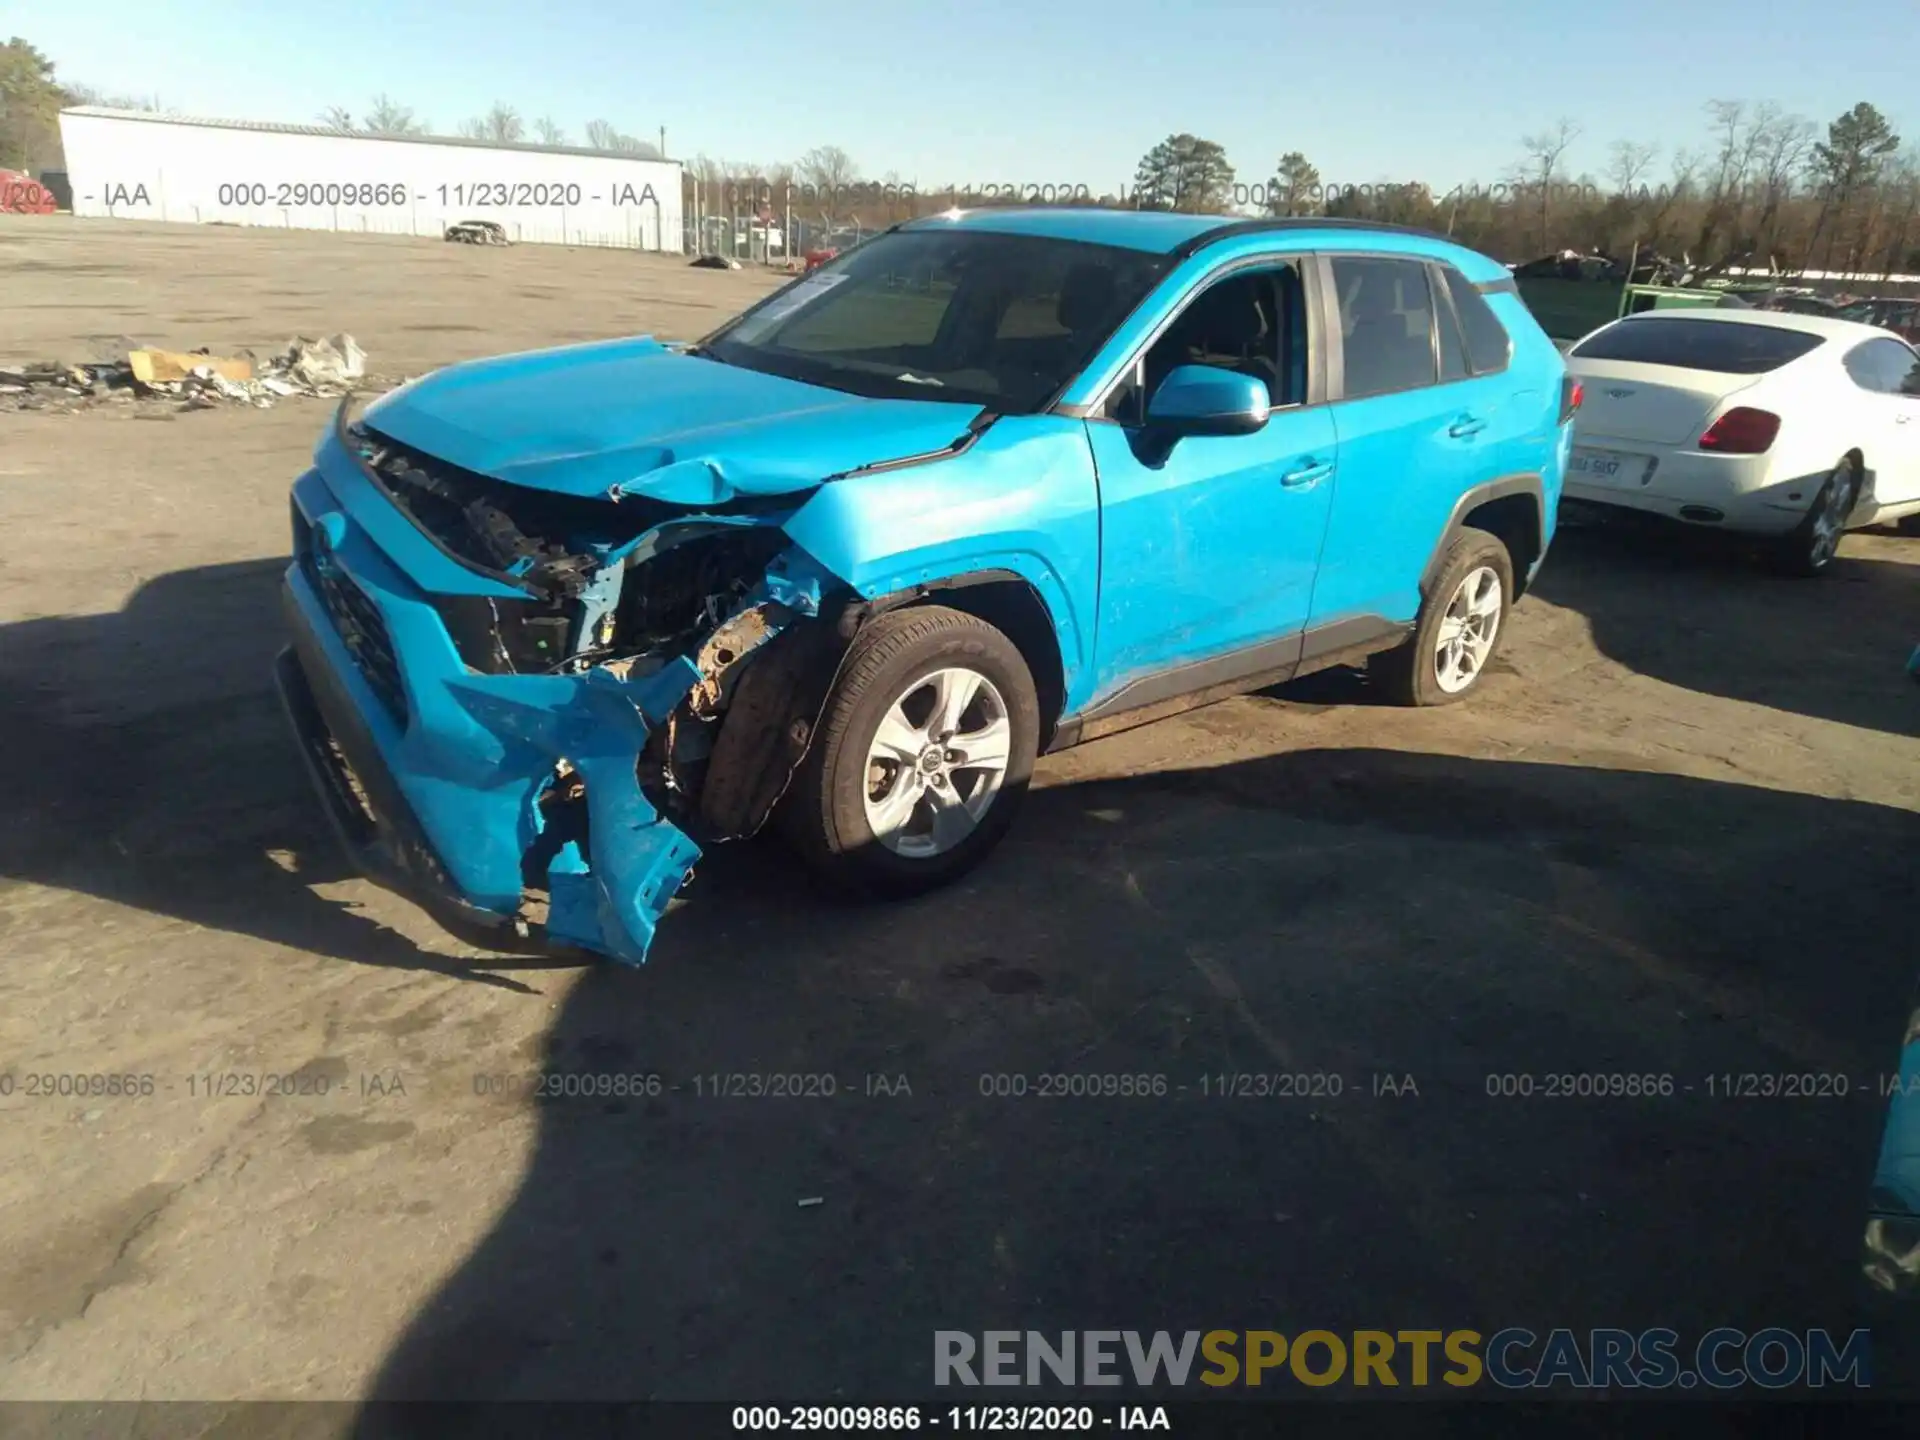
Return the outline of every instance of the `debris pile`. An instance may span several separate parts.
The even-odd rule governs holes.
[[[449,242],[506,246],[512,244],[503,225],[497,222],[482,220],[465,220],[451,225],[445,230],[444,239]]]
[[[289,396],[337,397],[368,377],[365,352],[349,334],[324,338],[295,338],[281,351],[262,361],[249,350],[230,356],[213,356],[209,351],[175,352],[149,348],[130,349],[122,359],[77,364],[48,361],[22,367],[0,367],[0,409],[72,411],[107,403],[159,403],[183,410],[242,404],[264,409]]]

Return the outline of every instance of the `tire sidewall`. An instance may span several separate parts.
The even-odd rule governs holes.
[[[1515,595],[1512,562],[1505,543],[1487,531],[1465,530],[1453,542],[1448,558],[1426,600],[1412,642],[1413,681],[1418,705],[1429,706],[1457,703],[1478,692],[1488,668],[1500,652],[1509,627]],[[1501,610],[1492,646],[1472,680],[1459,691],[1448,692],[1440,686],[1434,668],[1438,631],[1455,593],[1468,573],[1483,566],[1494,569],[1502,588]]]
[[[1846,522],[1859,502],[1860,473],[1850,457],[1843,457],[1831,469],[1805,521],[1796,534],[1798,553],[1793,559],[1810,574],[1819,574],[1828,571],[1837,559],[1839,546],[1846,533]],[[1848,505],[1839,522],[1840,530],[1835,539],[1833,551],[1823,559],[1816,560],[1813,554],[1817,518],[1826,507],[1835,484],[1845,484],[1850,490]]]
[[[1040,724],[1035,686],[1015,646],[997,631],[985,626],[947,632],[931,643],[907,648],[877,671],[850,707],[847,722],[823,757],[822,777],[833,852],[883,889],[909,892],[938,885],[972,867],[997,843],[1011,824],[1035,764]],[[870,747],[885,712],[921,680],[939,670],[957,667],[971,668],[991,681],[1004,701],[1011,730],[1008,764],[995,799],[972,833],[956,847],[936,857],[901,857],[874,836],[865,814],[866,774]]]

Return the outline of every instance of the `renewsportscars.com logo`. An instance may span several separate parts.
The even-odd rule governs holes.
[[[1869,1332],[1859,1328],[1841,1338],[1824,1329],[1714,1329],[1689,1346],[1671,1329],[1536,1332],[1515,1326],[1486,1335],[1473,1330],[1246,1331],[1091,1331],[1046,1333],[1034,1331],[935,1331],[935,1383],[940,1386],[1180,1386],[1239,1387],[1286,1386],[1425,1387],[1535,1389],[1740,1389],[1870,1385]]]

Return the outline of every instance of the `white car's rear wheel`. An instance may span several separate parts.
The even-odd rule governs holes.
[[[1779,568],[1790,574],[1809,577],[1827,573],[1835,559],[1840,542],[1859,497],[1860,471],[1851,455],[1841,457],[1829,473],[1803,521],[1780,541],[1774,557]]]

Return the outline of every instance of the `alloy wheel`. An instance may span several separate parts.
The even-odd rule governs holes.
[[[1808,561],[1813,569],[1821,569],[1834,558],[1854,502],[1855,476],[1852,464],[1843,462],[1831,474],[1822,492],[1820,505],[1814,515],[1809,541]]]
[[[1467,573],[1450,599],[1437,631],[1434,655],[1434,678],[1442,691],[1455,695],[1467,689],[1478,677],[1494,645],[1503,614],[1504,594],[1501,578],[1492,567],[1482,565]]]
[[[949,852],[973,834],[999,793],[1009,764],[1012,730],[1004,697],[986,676],[968,667],[949,667],[918,678],[886,708],[869,748],[865,773],[865,819],[877,841],[904,858],[929,859]]]

